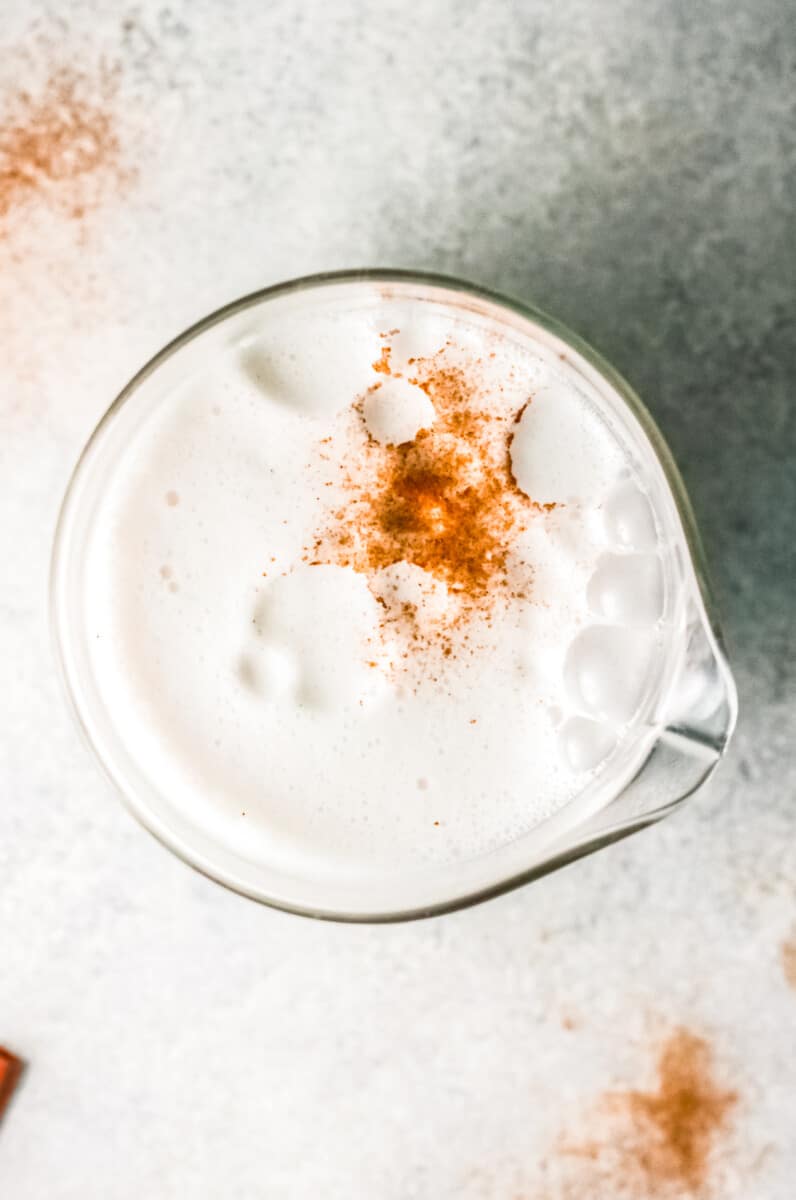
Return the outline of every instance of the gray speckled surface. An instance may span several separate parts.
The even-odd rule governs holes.
[[[39,0],[5,5],[0,33],[0,107],[22,81],[35,91],[55,66],[78,62],[89,89],[102,61],[117,71],[117,134],[136,177],[76,221],[66,216],[57,189],[5,214],[0,245],[1,341],[0,558],[0,1038],[31,1061],[0,1134],[0,1194],[16,1200],[199,1198],[546,1200],[649,1194],[562,1152],[562,1141],[591,1137],[605,1089],[651,1087],[659,1048],[678,1023],[710,1041],[719,1083],[739,1093],[730,1130],[716,1143],[711,1186],[719,1200],[791,1200],[795,1170],[796,994],[786,981],[780,949],[796,924],[793,611],[795,490],[793,391],[794,32],[792,7],[783,0],[738,4],[649,0],[397,4],[253,2],[108,5],[82,0],[60,11]],[[199,879],[140,832],[97,774],[68,720],[53,674],[46,632],[46,569],[54,517],[73,459],[109,399],[144,358],[202,313],[257,286],[316,270],[373,263],[454,272],[536,302],[589,338],[639,389],[670,442],[691,492],[712,565],[741,696],[742,716],[732,755],[712,785],[671,821],[501,901],[431,923],[390,928],[327,927],[262,910]]]

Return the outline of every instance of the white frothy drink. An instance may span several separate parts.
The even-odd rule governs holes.
[[[241,312],[191,341],[145,381],[116,437],[82,563],[87,651],[94,685],[130,760],[179,822],[201,830],[206,843],[290,877],[351,883],[464,863],[560,820],[599,779],[620,785],[644,755],[647,714],[666,677],[672,598],[661,522],[649,496],[642,438],[627,431],[577,354],[527,320],[363,282],[293,293]]]

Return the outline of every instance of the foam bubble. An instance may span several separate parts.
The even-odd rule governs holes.
[[[571,384],[553,379],[541,386],[530,399],[515,430],[511,448],[512,469],[519,487],[537,503],[571,504],[575,502],[588,501],[601,494],[622,463],[618,448],[607,434],[605,426],[593,410],[583,403]]]
[[[580,715],[569,719],[559,731],[566,760],[573,770],[581,772],[592,770],[609,757],[615,748],[617,741],[617,730],[609,723],[594,721]]]
[[[267,670],[269,661],[277,683],[295,672],[296,691],[303,703],[323,709],[352,703],[372,693],[371,673],[366,668],[370,658],[369,641],[376,632],[379,610],[362,575],[340,567],[326,566],[304,567],[274,581],[258,604],[256,620],[257,627],[267,647],[262,669]]]
[[[663,610],[663,574],[660,559],[655,555],[624,555],[606,554],[601,557],[588,585],[587,596],[590,609],[594,614],[617,624],[646,625],[653,624],[661,617]]]
[[[580,633],[570,646],[565,663],[565,682],[571,703],[589,714],[619,722],[628,722],[636,713],[647,682],[654,646],[651,636],[639,630],[594,624]]]
[[[260,700],[275,701],[287,698],[295,694],[299,682],[300,668],[294,656],[289,653],[287,649],[271,644],[259,644],[249,652],[241,656],[238,666],[238,673],[242,683]]]
[[[377,334],[367,323],[345,313],[334,316],[327,314],[284,315],[248,337],[238,350],[238,362],[244,376],[271,402],[298,413],[315,418],[328,417],[350,405],[352,397],[363,393],[373,382],[372,362],[378,358],[381,348]]]
[[[399,445],[413,440],[421,429],[429,429],[434,424],[435,412],[431,400],[421,388],[401,378],[388,377],[368,391],[363,403],[363,415],[368,431],[375,440],[383,444]]]
[[[607,539],[616,546],[639,551],[649,551],[655,549],[657,542],[655,522],[649,500],[632,480],[625,480],[616,486],[603,502],[603,523]]]

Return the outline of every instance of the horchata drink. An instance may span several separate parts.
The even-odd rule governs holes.
[[[254,864],[284,886],[284,903],[323,909],[322,895],[375,896],[390,882],[447,878],[532,835],[551,838],[621,788],[645,758],[653,713],[673,675],[680,619],[669,517],[655,509],[662,470],[643,432],[603,377],[570,345],[527,315],[446,287],[369,279],[346,279],[278,292],[218,316],[157,363],[109,418],[85,527],[80,559],[83,671],[110,727],[106,765],[140,796],[147,793],[148,823],[203,868],[225,877],[218,861]]]

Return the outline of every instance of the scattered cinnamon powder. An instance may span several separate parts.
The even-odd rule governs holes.
[[[657,1087],[650,1091],[634,1090],[606,1094],[598,1111],[595,1134],[588,1141],[562,1146],[565,1154],[581,1160],[566,1195],[593,1196],[595,1188],[602,1194],[637,1200],[710,1196],[710,1172],[719,1138],[728,1131],[731,1113],[738,1100],[737,1092],[721,1087],[714,1078],[711,1048],[704,1039],[684,1029],[677,1029],[667,1038],[660,1051],[657,1068]],[[607,1130],[600,1129],[599,1110],[609,1122]]]
[[[22,1060],[0,1045],[0,1115],[1,1117],[18,1083],[24,1068]]]
[[[383,625],[402,632],[413,644],[437,645],[446,658],[454,653],[453,635],[479,618],[487,627],[500,606],[520,594],[512,584],[518,567],[514,554],[515,541],[535,512],[542,510],[519,489],[512,473],[510,448],[518,412],[490,394],[480,378],[477,364],[454,363],[444,347],[435,357],[415,360],[411,382],[423,390],[434,404],[433,426],[419,430],[413,440],[397,445],[380,443],[370,435],[363,414],[364,396],[356,402],[339,449],[344,500],[329,516],[304,558],[309,564],[330,563],[350,567],[368,576],[369,585],[384,611]],[[419,613],[419,602],[381,573],[401,563],[423,570],[426,579],[442,588],[442,600],[431,623]],[[388,342],[372,368],[381,375],[392,375]]]
[[[121,166],[120,144],[116,133],[112,100],[113,76],[105,72],[98,81],[91,82],[71,70],[54,72],[38,96],[22,90],[6,100],[4,117],[0,125],[0,234],[4,230],[12,213],[36,198],[59,204],[71,217],[78,219],[98,203],[103,189],[111,181],[118,184],[126,175]]]
[[[781,950],[781,959],[784,975],[787,983],[796,991],[796,935],[782,943]]]
[[[375,372],[387,375],[391,375],[390,359],[391,351],[391,347],[385,343],[382,348],[381,355],[372,365]]]
[[[686,1186],[697,1192],[706,1184],[714,1140],[726,1129],[731,1111],[738,1099],[736,1092],[722,1089],[713,1079],[711,1050],[706,1040],[680,1028],[672,1034],[663,1047],[658,1062],[658,1086],[655,1092],[630,1091],[613,1099],[619,1109],[624,1108],[633,1125],[634,1135],[629,1149],[645,1173],[651,1190],[669,1185]]]

